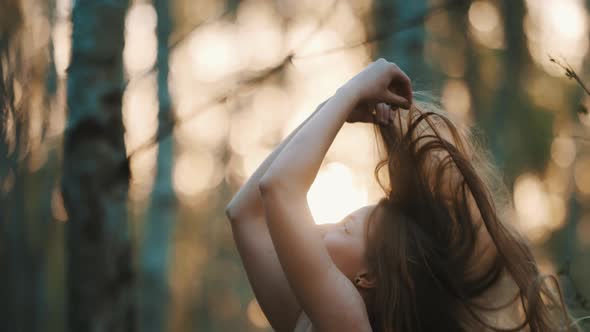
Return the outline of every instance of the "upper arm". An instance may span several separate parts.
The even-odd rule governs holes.
[[[264,216],[252,216],[231,223],[234,239],[253,291],[260,306],[275,331],[293,331],[297,317],[301,309],[285,277],[270,237]]]
[[[332,261],[319,234],[315,229],[315,224],[308,206],[305,193],[294,190],[276,190],[275,186],[262,181],[261,190],[269,231],[281,265],[291,288],[301,306],[318,330],[333,331],[371,331],[364,303],[359,293],[352,283],[344,276]]]

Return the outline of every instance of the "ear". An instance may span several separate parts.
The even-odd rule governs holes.
[[[376,281],[374,277],[370,275],[369,274],[365,269],[363,269],[356,275],[354,280],[353,281],[354,285],[359,288],[363,288],[368,289],[377,287],[376,286]]]

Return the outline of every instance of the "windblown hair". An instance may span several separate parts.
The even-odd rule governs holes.
[[[507,211],[507,191],[488,160],[488,154],[476,144],[474,132],[465,126],[459,127],[432,101],[415,101],[411,110],[396,110],[396,118],[388,125],[375,125],[382,158],[375,170],[375,176],[385,194],[371,214],[369,221],[372,237],[368,242],[367,255],[370,274],[375,277],[377,286],[367,292],[367,309],[373,330],[381,332],[420,331],[570,331],[574,330],[564,304],[559,285],[555,277],[542,275],[526,241],[505,221],[506,217],[497,211]],[[501,304],[492,306],[485,300],[487,292],[503,278],[511,279],[514,291]],[[518,312],[521,319],[508,326],[499,326],[491,323],[486,314],[506,309]],[[382,170],[386,170],[387,180],[381,177]],[[552,280],[554,287],[550,287],[547,282]]]

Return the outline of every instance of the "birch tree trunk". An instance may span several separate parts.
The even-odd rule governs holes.
[[[17,101],[16,82],[22,82],[29,72],[22,62],[25,53],[22,45],[24,17],[17,2],[6,5],[5,11],[11,15],[0,15],[0,22],[4,23],[0,28],[0,154],[0,226],[1,236],[0,261],[2,289],[0,296],[1,306],[0,325],[8,330],[25,331],[33,330],[35,319],[27,316],[25,311],[33,305],[35,285],[30,285],[32,277],[27,269],[31,266],[29,259],[32,255],[27,236],[27,220],[25,220],[25,185],[27,154],[27,139],[28,119],[26,112],[27,103]]]
[[[176,199],[172,184],[173,161],[174,155],[174,142],[173,135],[169,135],[159,142],[157,158],[157,170],[148,213],[143,236],[143,243],[140,261],[141,273],[140,306],[140,326],[142,331],[168,331],[168,314],[170,303],[170,294],[168,281],[169,253],[170,239],[174,228],[176,215]],[[169,131],[172,117],[171,104],[168,86],[168,41],[171,29],[171,22],[167,0],[154,0],[154,4],[157,14],[157,29],[158,51],[157,57],[159,110],[158,115],[159,123],[158,130],[159,134]]]
[[[132,267],[132,253],[126,208],[129,182],[129,167],[126,157],[121,105],[124,86],[122,53],[124,45],[124,22],[128,1],[100,0],[79,0],[74,2],[72,14],[72,50],[71,63],[68,70],[67,93],[68,116],[65,136],[62,184],[64,204],[69,217],[66,230],[67,280],[67,323],[69,331],[136,331],[134,299],[135,276]]]

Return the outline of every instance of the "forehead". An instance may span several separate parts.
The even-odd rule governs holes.
[[[360,208],[350,213],[346,218],[355,223],[358,223],[363,224],[363,227],[366,228],[368,220],[370,216],[376,205],[369,205]]]
[[[355,218],[361,219],[365,219],[369,217],[369,215],[376,205],[369,205],[362,207],[350,213],[349,216]]]

